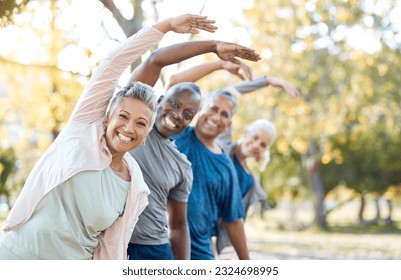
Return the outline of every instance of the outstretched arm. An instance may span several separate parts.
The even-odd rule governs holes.
[[[213,40],[208,41],[193,41],[176,44],[158,49],[151,54],[148,58],[133,71],[129,80],[130,81],[140,81],[146,83],[151,86],[154,86],[160,75],[162,68],[168,65],[174,64],[195,56],[209,52],[213,52],[220,58],[222,63],[233,65],[232,68],[237,68],[244,67],[243,64],[236,57],[253,61],[257,61],[259,59],[259,55],[254,50],[241,46],[237,44]]]
[[[283,80],[273,77],[266,77],[266,79],[267,85],[271,85],[272,87],[281,88],[283,89],[289,94],[293,97],[297,97],[301,95],[301,93],[287,81]]]
[[[239,64],[229,61],[219,60],[221,61],[216,61],[202,64],[180,72],[175,74],[171,76],[167,89],[181,82],[195,82],[208,75],[216,71],[221,70],[225,70],[238,77],[242,80],[245,80],[244,74],[248,80],[252,80],[252,70],[249,66],[242,62]],[[244,75],[239,72],[243,70]]]

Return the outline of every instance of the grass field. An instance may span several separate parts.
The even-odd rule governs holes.
[[[327,219],[331,229],[327,231],[316,230],[310,227],[313,217],[311,209],[302,205],[292,210],[288,205],[277,209],[270,209],[264,213],[263,218],[253,215],[245,222],[249,248],[254,258],[265,259],[361,259],[387,260],[394,259],[401,260],[401,205],[396,205],[393,210],[393,217],[394,223],[390,225],[358,225],[356,221],[359,203],[355,201],[331,213]],[[372,204],[368,204],[365,213],[365,220],[372,220],[375,216],[375,209]]]

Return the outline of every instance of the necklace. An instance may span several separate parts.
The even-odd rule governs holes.
[[[115,169],[114,168],[110,166],[110,167],[114,172],[121,173],[123,172],[123,169],[119,170]]]
[[[118,169],[113,168],[111,164],[110,163],[110,168],[115,172],[122,174],[126,169],[126,166],[124,162],[123,162],[122,166]]]

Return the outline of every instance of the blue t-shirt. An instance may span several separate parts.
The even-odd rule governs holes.
[[[235,168],[236,169],[240,187],[241,191],[242,198],[244,197],[254,184],[254,180],[253,176],[246,171],[242,166],[235,155],[233,155],[232,158]]]
[[[218,154],[212,152],[196,137],[193,127],[188,127],[185,131],[175,137],[177,147],[181,152],[185,154],[192,165],[193,175],[193,183],[188,202],[188,223],[190,231],[191,241],[191,259],[205,260],[206,259],[214,259],[214,255],[211,241],[211,237],[217,235],[217,221],[219,217],[225,222],[233,222],[240,218],[244,218],[244,212],[241,198],[241,194],[237,176],[233,163],[226,153]]]

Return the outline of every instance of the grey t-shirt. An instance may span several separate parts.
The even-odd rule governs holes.
[[[149,204],[142,213],[139,218],[131,238],[132,243],[147,245],[154,245],[165,244],[169,242],[168,235],[167,212],[167,202],[169,198],[181,202],[187,202],[192,185],[193,178],[191,164],[187,159],[185,155],[178,151],[173,141],[162,137],[154,128],[147,137],[146,144],[129,152],[137,161],[142,171],[145,180],[151,192],[148,198]]]

